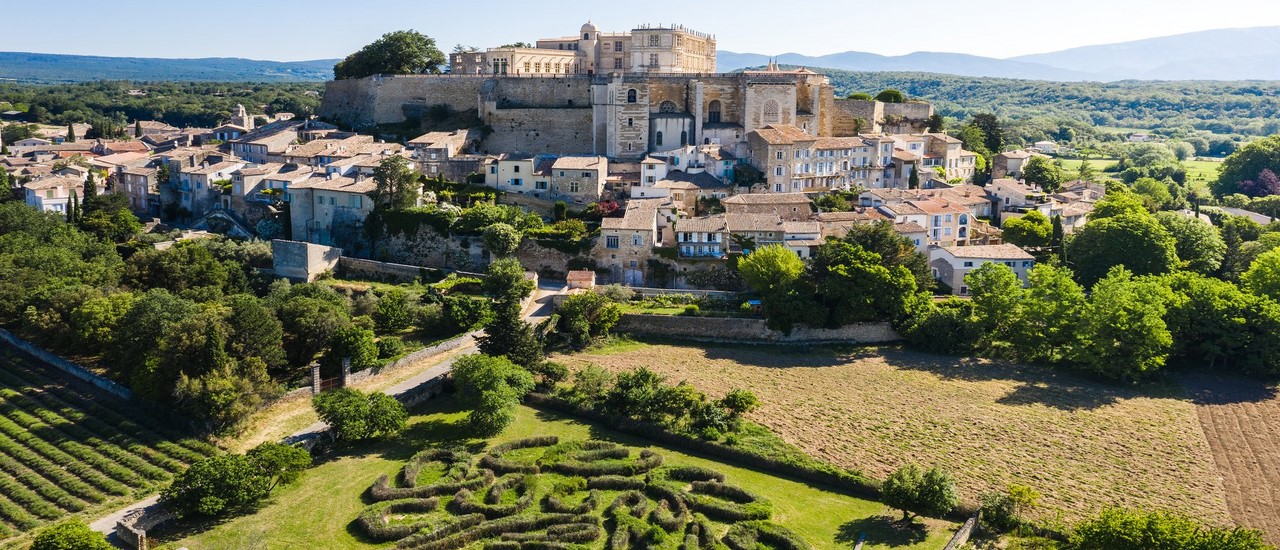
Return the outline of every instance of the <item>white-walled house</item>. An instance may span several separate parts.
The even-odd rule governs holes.
[[[50,212],[66,212],[73,191],[82,200],[84,191],[84,178],[71,175],[61,175],[42,178],[27,183],[23,186],[26,205],[41,211]]]
[[[951,288],[954,295],[969,295],[969,290],[964,280],[964,276],[986,263],[993,262],[1009,266],[1025,286],[1027,279],[1027,273],[1036,264],[1033,256],[1015,245],[1009,244],[990,245],[958,246],[951,247],[933,246],[929,247],[930,267],[935,279]]]

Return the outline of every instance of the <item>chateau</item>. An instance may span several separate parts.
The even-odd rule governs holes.
[[[640,26],[629,32],[602,33],[593,23],[589,22],[581,27],[579,35],[538,40],[535,47],[508,47],[492,48],[485,51],[453,53],[450,57],[452,74],[519,76],[533,76],[563,74],[605,74],[613,72],[636,73],[714,73],[716,65],[716,42],[713,36],[678,26]]]
[[[481,153],[568,154],[594,155],[622,161],[639,161],[649,154],[695,145],[718,145],[739,158],[751,158],[747,135],[766,126],[790,126],[812,137],[851,137],[862,134],[923,132],[933,111],[928,103],[884,103],[871,100],[837,99],[828,77],[803,68],[786,70],[772,64],[764,70],[714,74],[715,39],[680,27],[636,28],[629,33],[607,34],[587,23],[580,37],[540,40],[537,48],[501,48],[453,55],[453,74],[380,76],[328,82],[320,113],[325,118],[359,129],[423,118],[430,110],[444,106],[455,112],[474,112],[488,133],[477,148]]]

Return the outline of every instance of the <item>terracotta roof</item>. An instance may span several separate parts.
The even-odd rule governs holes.
[[[904,202],[900,203],[891,203],[881,206],[881,208],[887,210],[896,216],[913,215],[923,215],[927,213],[908,202]]]
[[[143,152],[129,151],[131,152],[124,152],[103,156],[93,159],[94,163],[118,166],[129,164],[136,161],[147,158],[147,154]]]
[[[900,223],[894,223],[893,226],[894,230],[902,234],[919,233],[927,233],[927,229],[914,222],[902,222]]]
[[[746,193],[728,197],[722,200],[722,204],[748,205],[758,205],[781,204],[809,203],[810,201],[808,197],[802,193]]]
[[[819,222],[828,223],[851,222],[870,222],[889,219],[883,213],[871,208],[862,208],[858,210],[845,212],[819,212],[815,217]]]
[[[280,171],[285,165],[281,163],[267,163],[258,165],[248,165],[232,173],[244,176],[251,176],[271,174]]]
[[[856,137],[825,137],[818,138],[816,143],[815,148],[820,149],[850,149],[864,146],[865,142],[861,139]]]
[[[783,231],[788,234],[805,234],[812,233],[816,234],[821,232],[821,224],[815,221],[784,221],[782,224]]]
[[[768,231],[773,232],[781,232],[785,230],[781,218],[776,214],[758,214],[736,213],[726,213],[725,217],[727,229],[732,232],[741,232],[745,231],[758,232]]]
[[[940,248],[957,258],[1012,260],[1033,260],[1033,256],[1017,246],[1005,243],[1007,244],[942,247]]]
[[[942,199],[927,199],[925,200],[916,200],[908,201],[908,204],[914,206],[924,212],[930,214],[963,213],[967,211],[966,209]]]
[[[996,156],[1002,156],[1009,159],[1023,159],[1030,158],[1034,154],[1031,152],[1023,150],[1017,151],[1008,151],[1001,153]]]
[[[195,167],[182,170],[182,173],[190,174],[205,175],[213,174],[220,171],[231,170],[237,169],[245,163],[241,161],[226,161],[203,167]]]
[[[808,134],[796,126],[788,125],[770,125],[753,131],[755,133],[768,143],[778,145],[792,144],[798,141],[815,141],[819,139]]]
[[[655,224],[656,208],[629,208],[621,218],[605,218],[601,220],[601,229],[606,230],[631,230],[635,231],[648,230],[654,230]]]
[[[732,186],[732,184],[726,182],[707,172],[701,172],[692,174],[677,170],[669,172],[663,181],[682,182],[691,184],[700,189],[724,189]]]
[[[709,216],[688,218],[682,218],[675,221],[675,227],[676,231],[685,232],[693,232],[712,233],[725,232],[727,228],[726,216],[722,214]]]
[[[567,156],[556,159],[552,167],[557,170],[602,170],[607,162],[603,157],[592,156],[586,157]]]
[[[661,160],[656,159],[652,157],[646,157],[640,164],[665,164],[665,162]]]
[[[84,181],[80,176],[64,175],[41,178],[31,181],[23,185],[24,188],[32,190],[41,190],[54,189],[60,187],[79,190],[83,188]]]
[[[151,150],[146,144],[140,141],[108,141],[102,142],[103,148],[110,149],[113,153],[132,152],[147,152]]]
[[[367,194],[376,190],[376,184],[373,179],[363,177],[358,179],[344,176],[330,175],[315,175],[290,186],[290,189],[308,189]]]

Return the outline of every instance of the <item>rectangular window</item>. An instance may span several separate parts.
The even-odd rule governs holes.
[[[634,236],[633,234],[632,245],[635,246],[640,246],[642,243],[642,239],[640,235],[639,234],[635,234]]]
[[[546,181],[538,181],[536,182],[535,183],[535,188],[539,190],[546,190],[548,186]]]
[[[953,218],[951,214],[946,214],[945,217],[945,221],[948,222],[948,223],[953,221]]]
[[[619,52],[623,51],[623,42],[621,41],[615,41],[614,44],[614,51]]]
[[[320,196],[317,196],[317,204],[322,205],[324,204],[324,197]]]
[[[623,65],[623,59],[619,57],[620,58],[614,58],[614,69],[620,70],[624,68]]]
[[[513,173],[520,173],[520,166],[518,165],[514,165],[513,168]]]
[[[329,197],[329,204],[330,206],[334,206],[336,203],[336,197]]]
[[[489,172],[491,174],[496,174],[497,172],[497,166],[495,165],[496,166],[491,166]]]
[[[511,181],[511,185],[514,186],[522,186],[522,179],[518,178],[513,178]]]
[[[650,67],[655,67],[655,69],[658,65],[658,54],[650,54],[650,58],[649,63]]]
[[[783,152],[781,151],[777,151],[776,154],[776,159],[778,160],[782,160],[783,158]]]
[[[963,267],[968,268],[972,268],[974,264],[972,261],[966,261],[964,262],[963,263]]]
[[[649,42],[649,46],[654,47],[659,46],[659,36],[655,34],[648,36]]]
[[[619,249],[619,240],[618,236],[606,236],[606,248],[615,249]]]

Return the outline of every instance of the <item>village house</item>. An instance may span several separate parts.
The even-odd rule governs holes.
[[[431,179],[444,175],[447,180],[458,181],[457,170],[449,168],[456,158],[473,148],[480,138],[479,132],[471,129],[462,129],[449,132],[431,132],[408,141],[406,145],[417,162],[419,171]]]
[[[964,280],[964,276],[986,263],[992,262],[1005,265],[1011,268],[1021,281],[1026,285],[1028,273],[1035,263],[1033,256],[1015,245],[1009,244],[960,246],[949,247],[933,246],[929,248],[930,267],[934,278],[951,290],[956,295],[969,295],[969,289]]]
[[[158,176],[158,167],[162,160],[158,159],[148,159],[147,161],[121,167],[116,174],[117,182],[116,191],[123,193],[128,199],[131,211],[141,216],[152,217],[160,215],[161,203]]]
[[[334,245],[336,238],[353,238],[367,216],[373,211],[374,203],[371,195],[376,189],[376,183],[370,178],[359,175],[352,177],[328,174],[316,175],[290,184],[285,195],[290,207],[290,219],[294,239],[324,245]]]
[[[804,193],[768,193],[766,194],[739,194],[722,200],[721,203],[727,213],[770,214],[775,214],[784,220],[793,221],[808,220],[813,213],[812,201]]]
[[[485,185],[504,192],[521,194],[546,193],[550,192],[550,180],[548,174],[534,183],[535,170],[541,158],[530,155],[508,153],[499,155],[486,160],[485,175]],[[550,163],[544,171],[550,171]]]
[[[644,286],[646,262],[653,257],[653,249],[660,245],[659,231],[657,226],[658,210],[646,205],[628,209],[622,218],[606,218],[601,221],[600,237],[596,240],[593,256],[600,268],[609,272],[609,280],[631,286]]]
[[[70,198],[74,194],[83,200],[84,188],[84,178],[72,175],[59,175],[34,180],[23,185],[25,201],[27,205],[40,211],[65,213],[69,207]]]
[[[263,164],[271,162],[285,162],[284,157],[290,146],[299,140],[298,130],[303,124],[302,122],[287,121],[272,123],[230,140],[229,143],[231,154],[249,162]]]
[[[728,252],[728,232],[726,215],[721,214],[709,216],[677,219],[674,223],[673,229],[676,235],[676,243],[679,256],[683,258],[724,258]]]
[[[1010,178],[1017,179],[1021,179],[1023,175],[1023,169],[1026,163],[1034,156],[1042,156],[1039,153],[1027,150],[1016,150],[1003,152],[995,155],[992,161],[992,179]]]
[[[204,162],[200,165],[180,170],[176,182],[172,184],[177,194],[176,204],[190,212],[192,217],[199,218],[212,209],[221,207],[222,185],[229,185],[233,173],[246,165],[244,161],[236,159],[213,163]]]
[[[765,181],[760,190],[775,193],[848,189],[871,176],[870,154],[866,142],[858,137],[816,137],[797,127],[789,125],[770,125],[747,133],[747,143],[750,163],[764,174]],[[858,172],[853,174],[856,165]]]
[[[854,207],[852,211],[836,212],[819,212],[813,215],[813,220],[819,223],[822,237],[828,237],[843,238],[853,225],[868,224],[884,221],[891,221],[890,217],[874,208],[868,207]]]
[[[567,156],[555,159],[550,168],[550,176],[551,198],[579,204],[589,203],[599,200],[604,190],[604,186],[608,173],[608,161],[603,157],[587,157]]]

